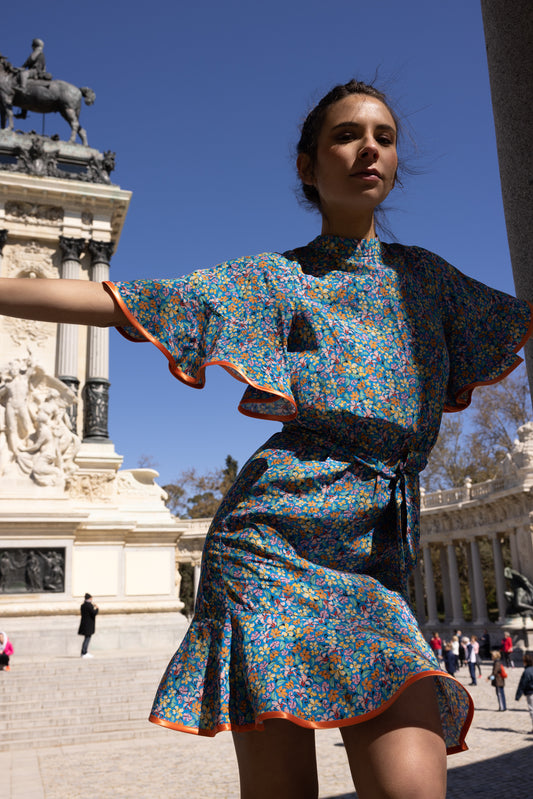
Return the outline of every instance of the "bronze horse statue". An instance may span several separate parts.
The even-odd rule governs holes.
[[[11,66],[5,57],[0,57],[0,120],[2,129],[13,130],[14,124],[13,106],[20,108],[23,112],[28,111],[43,113],[58,112],[69,123],[71,130],[70,143],[74,143],[78,134],[83,145],[88,146],[87,136],[79,121],[82,97],[87,105],[92,105],[95,99],[95,94],[93,90],[87,87],[79,88],[67,82],[60,80],[42,80],[28,79],[26,89],[21,88],[17,69]]]

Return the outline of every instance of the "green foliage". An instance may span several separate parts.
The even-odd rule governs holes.
[[[182,518],[208,518],[214,516],[221,501],[235,480],[238,472],[238,462],[229,454],[225,460],[225,467],[200,474],[194,468],[183,470],[174,483],[163,486],[168,495],[167,504],[172,513]]]

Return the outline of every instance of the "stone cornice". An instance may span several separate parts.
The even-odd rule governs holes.
[[[37,204],[45,201],[47,205],[63,209],[64,215],[61,227],[61,235],[73,238],[93,238],[100,241],[107,239],[118,243],[131,197],[131,192],[123,190],[118,186],[76,182],[55,178],[41,177],[5,172],[0,172],[0,229],[7,228],[12,236],[24,238],[35,235],[34,231],[29,232],[27,222],[23,219],[7,221],[4,209],[6,201],[17,200],[24,203]],[[57,221],[53,225],[40,225],[40,239],[57,241]]]

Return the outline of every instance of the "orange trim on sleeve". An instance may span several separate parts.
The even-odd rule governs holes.
[[[472,394],[475,388],[487,385],[494,385],[503,380],[523,362],[522,358],[518,356],[513,364],[495,378],[485,381],[475,382],[467,385],[460,390],[456,392],[456,405],[444,404],[444,412],[450,413],[459,412],[465,409],[470,405],[472,398]],[[519,351],[533,334],[533,302],[526,301],[530,309],[530,319],[527,331],[518,344],[514,349],[515,354]],[[466,393],[467,395],[465,399],[459,401],[457,398]]]
[[[285,422],[297,417],[297,407],[293,398],[270,387],[260,385],[246,375],[242,369],[229,361],[215,359],[204,362],[199,369],[196,377],[192,377],[179,368],[173,356],[164,345],[143,327],[128,309],[117,288],[112,281],[104,281],[103,286],[109,291],[131,325],[143,336],[145,340],[155,345],[167,359],[170,372],[180,381],[193,388],[202,389],[205,384],[205,368],[212,365],[218,365],[225,369],[232,377],[259,390],[284,400],[293,408],[293,412],[286,415],[269,415],[257,413],[243,409],[240,403],[238,410],[245,415],[257,418]],[[126,339],[135,343],[143,343],[133,338],[121,327],[115,327]],[[275,398],[269,401],[275,402]]]
[[[466,735],[471,724],[474,712],[474,706],[471,696],[460,682],[445,672],[436,670],[428,670],[412,677],[405,682],[394,695],[379,708],[363,715],[345,719],[336,719],[319,722],[300,718],[282,711],[268,711],[257,715],[255,723],[247,725],[235,725],[228,723],[221,724],[212,729],[190,727],[163,719],[151,714],[147,720],[153,723],[170,729],[206,737],[214,737],[217,733],[225,731],[240,732],[259,730],[264,730],[264,721],[270,719],[284,719],[290,721],[299,726],[312,729],[328,729],[345,727],[364,722],[379,715],[392,705],[405,689],[421,679],[431,676],[442,677],[457,683],[469,697],[469,710],[459,736],[460,741],[458,745],[447,748],[447,755],[466,751],[468,747],[465,742]]]

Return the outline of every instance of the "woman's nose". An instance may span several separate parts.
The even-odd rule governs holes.
[[[367,161],[373,161],[377,160],[379,153],[378,148],[375,142],[370,140],[363,142],[359,153],[359,157]]]

